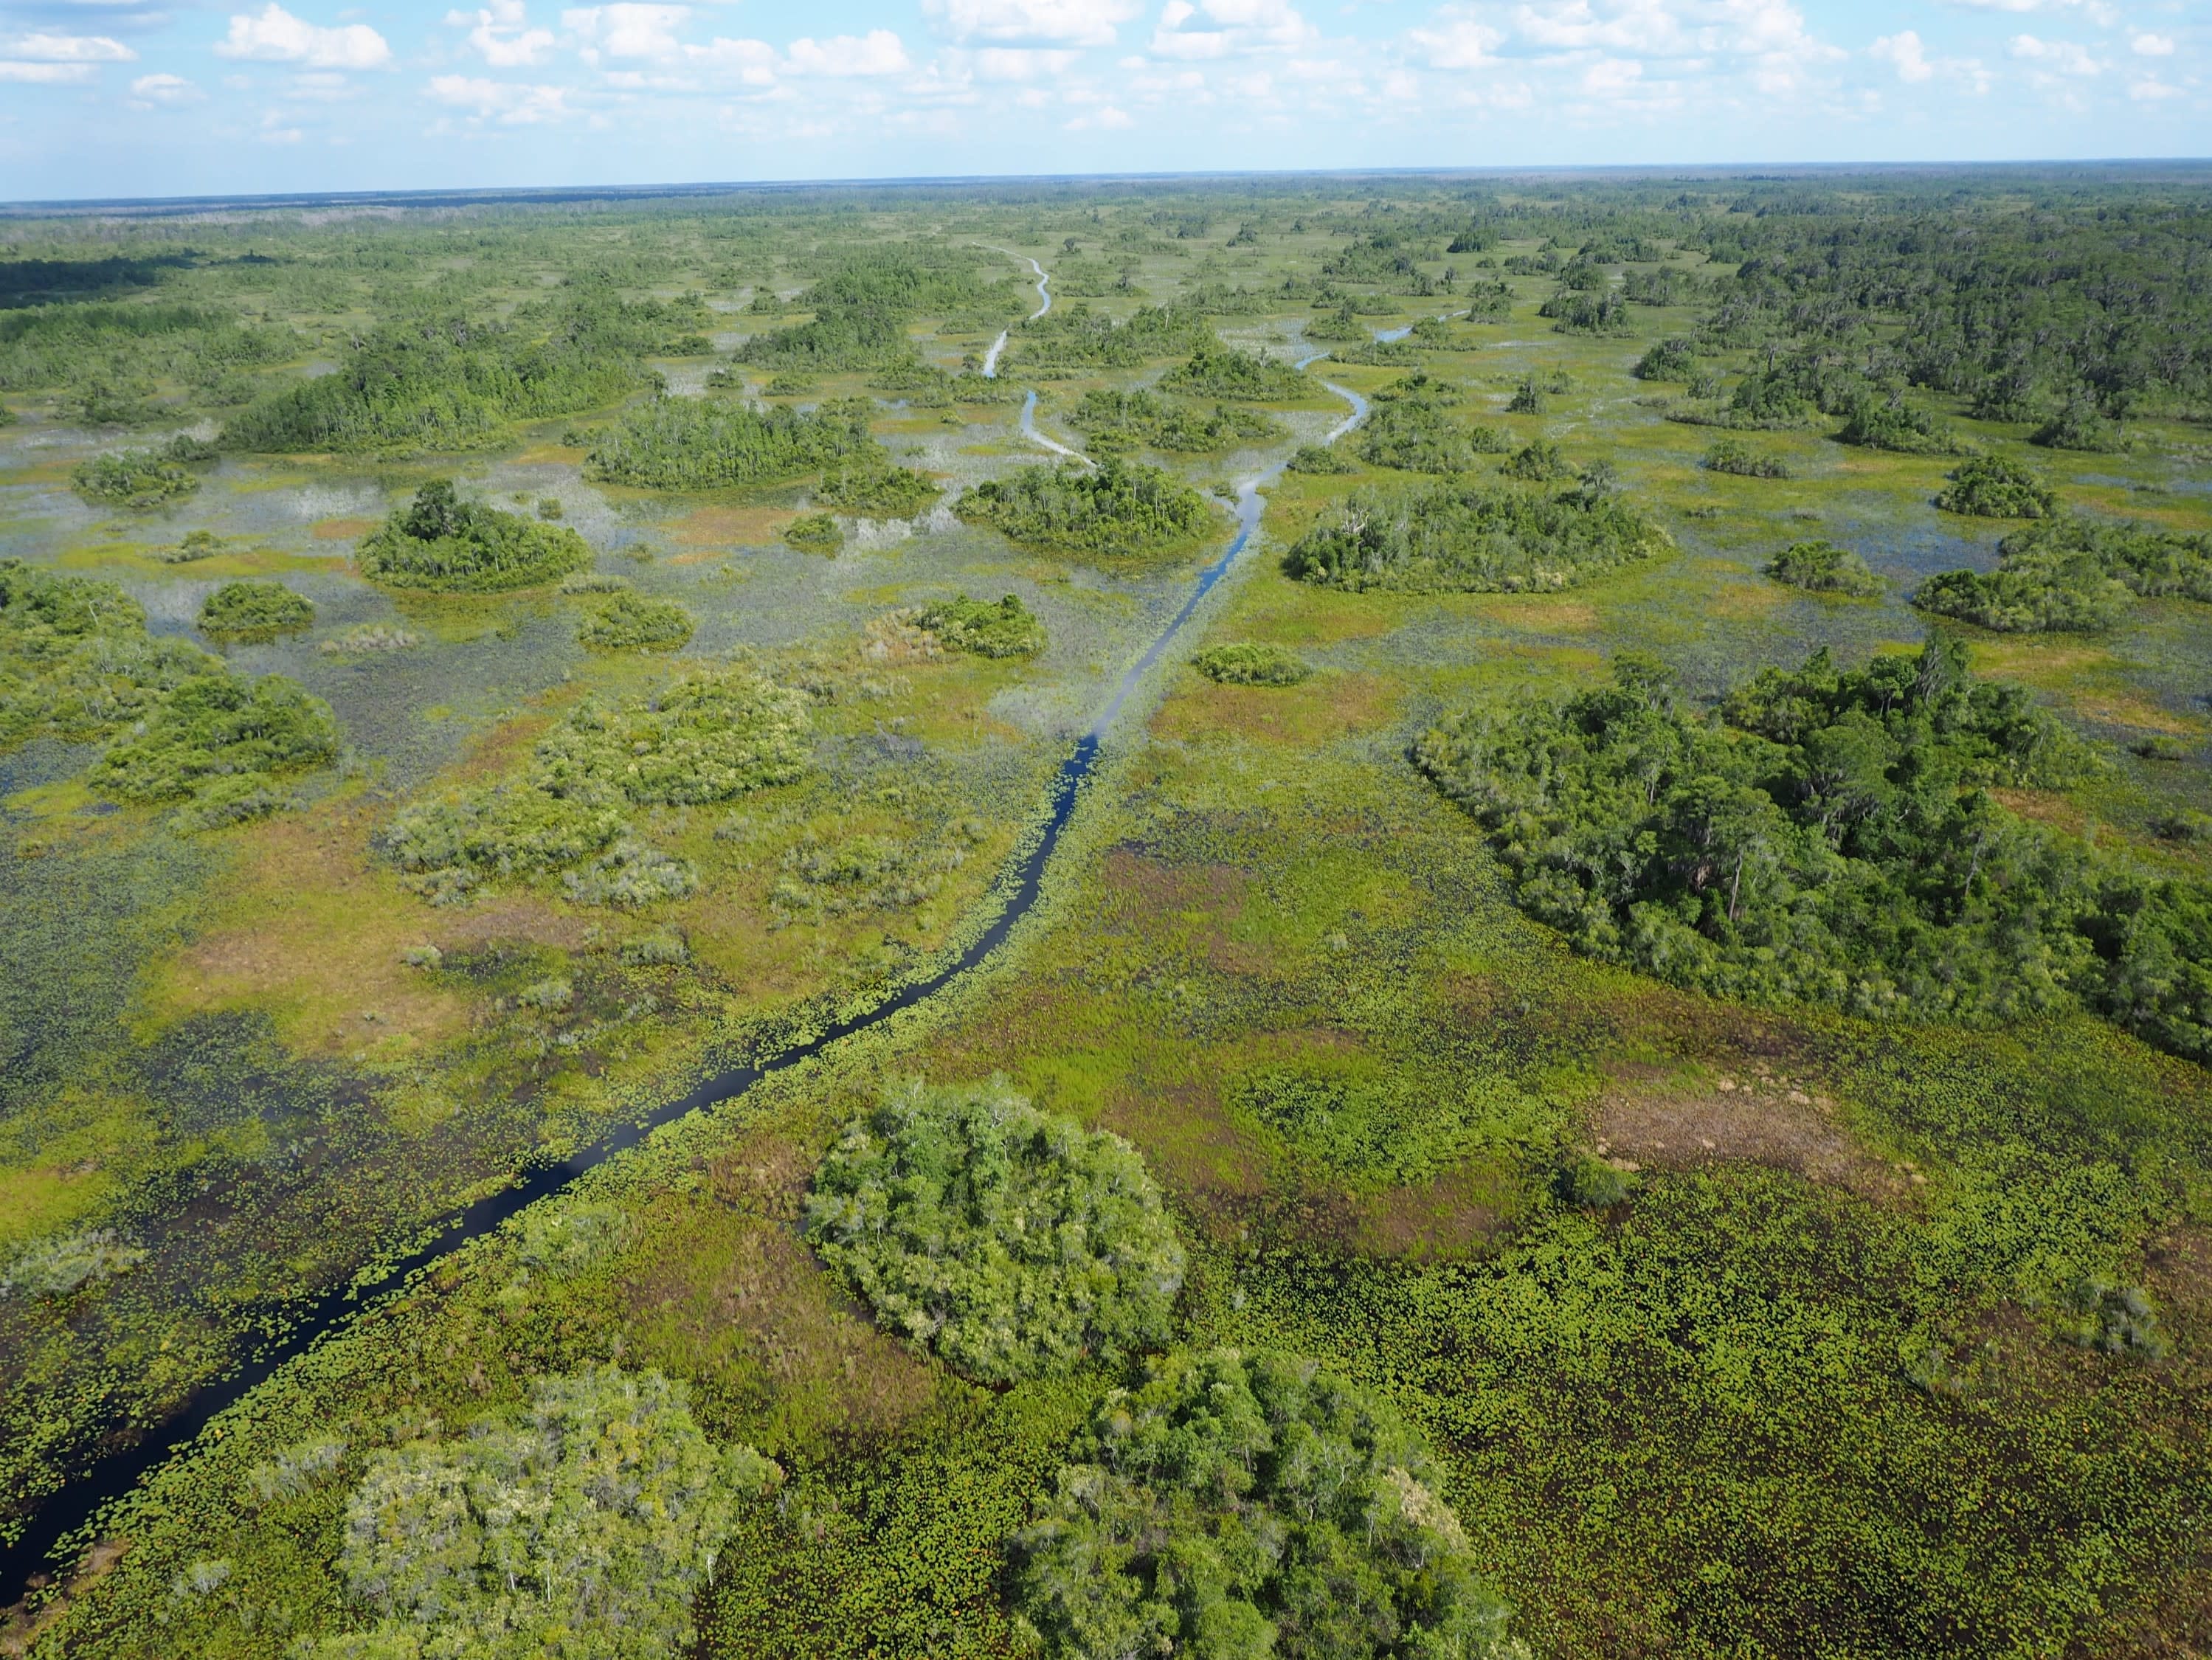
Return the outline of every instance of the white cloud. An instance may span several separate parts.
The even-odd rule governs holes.
[[[2118,22],[2118,14],[2107,0],[1947,0],[1947,3],[1968,9],[2014,14],[2078,9],[2084,13],[2094,22],[2109,27]]]
[[[456,10],[447,14],[445,21],[449,27],[471,27],[469,42],[491,67],[507,68],[530,65],[539,63],[557,42],[550,30],[528,27],[524,0],[493,0],[488,8],[471,13]]]
[[[706,45],[687,45],[684,49],[685,58],[707,69],[734,71],[741,84],[752,87],[766,87],[775,84],[777,57],[775,48],[763,40],[719,37]]]
[[[1604,58],[1589,66],[1581,78],[1581,90],[1589,95],[1601,98],[1616,98],[1637,87],[1644,75],[1644,64],[1633,59]]]
[[[1023,82],[1063,74],[1080,56],[1073,50],[1054,49],[991,47],[978,51],[974,57],[974,72],[977,78],[989,82]]]
[[[2048,41],[2024,33],[2013,36],[2008,46],[2011,56],[2021,61],[2038,64],[2057,75],[2090,76],[2100,74],[2106,66],[2095,59],[2086,48],[2072,41]]]
[[[133,107],[145,109],[163,106],[175,107],[200,101],[205,95],[198,86],[188,79],[170,73],[155,73],[141,76],[133,81],[131,87]]]
[[[887,29],[875,29],[862,36],[836,36],[820,41],[803,37],[790,43],[784,68],[795,75],[839,77],[865,77],[898,73],[912,67],[900,36]]]
[[[684,51],[673,31],[690,16],[690,7],[681,4],[642,3],[638,0],[619,0],[618,3],[564,11],[563,25],[587,42],[582,56],[595,67],[601,56],[668,63]]]
[[[1154,56],[1187,60],[1214,59],[1257,52],[1294,49],[1310,41],[1316,32],[1286,0],[1200,0],[1195,7],[1188,0],[1168,0],[1147,50]]]
[[[2176,43],[2172,38],[2148,32],[2136,34],[2131,42],[2131,49],[2136,55],[2147,57],[2164,57],[2172,55],[2177,51]]]
[[[1134,126],[1133,119],[1124,111],[1111,105],[1105,105],[1096,110],[1077,117],[1063,124],[1065,130],[1074,131],[1127,129]]]
[[[924,13],[941,23],[945,33],[957,42],[981,41],[1074,46],[1107,46],[1114,43],[1119,26],[1134,19],[1143,10],[1143,0],[923,0]]]
[[[138,53],[120,42],[106,36],[70,36],[40,33],[24,35],[0,44],[0,57],[33,62],[81,64],[136,61]]]
[[[88,79],[92,73],[92,65],[82,64],[28,62],[0,59],[0,82],[35,83],[52,84],[80,82]]]
[[[1496,61],[1493,54],[1506,38],[1499,30],[1447,9],[1437,14],[1434,27],[1412,29],[1407,36],[1416,52],[1432,68],[1442,70],[1468,70]]]
[[[574,113],[565,103],[568,90],[560,87],[506,82],[485,77],[446,75],[433,77],[427,88],[429,95],[441,103],[471,112],[477,119],[495,119],[501,125],[533,125],[562,120]]]
[[[271,0],[258,15],[235,14],[230,17],[228,36],[214,48],[218,56],[236,59],[295,63],[318,68],[362,70],[387,65],[392,55],[384,38],[368,25],[352,24],[334,27],[314,26],[287,12]]]
[[[1899,80],[1912,83],[1931,79],[1936,70],[1924,54],[1923,44],[1916,30],[1905,30],[1897,34],[1876,39],[1869,49],[1871,57],[1892,64]]]
[[[2154,76],[2147,76],[2132,83],[2128,89],[2130,98],[2140,102],[2154,102],[2183,95],[2183,88],[2160,81]]]

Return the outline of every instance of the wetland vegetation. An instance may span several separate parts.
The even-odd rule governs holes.
[[[2184,167],[937,185],[10,220],[0,261],[0,1530],[14,1577],[0,1646],[43,1659],[547,1654],[975,1660],[1143,1652],[1291,1657],[2185,1656],[2206,1647],[2212,1316],[2212,173]]]

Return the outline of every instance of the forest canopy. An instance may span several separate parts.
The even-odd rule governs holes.
[[[1291,546],[1284,566],[1296,578],[1318,585],[1352,590],[1515,592],[1559,590],[1671,549],[1671,540],[1659,526],[1610,493],[1577,490],[1555,495],[1504,485],[1443,482],[1409,491],[1358,490]]]
[[[1155,552],[1192,538],[1212,521],[1212,512],[1198,492],[1157,467],[1109,457],[1094,469],[1074,464],[1027,466],[1004,479],[988,480],[966,492],[953,508],[963,520],[991,526],[1018,543],[1063,551],[1117,556]]]

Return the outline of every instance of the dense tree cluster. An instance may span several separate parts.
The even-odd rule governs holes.
[[[2009,535],[1999,545],[2000,561],[1994,573],[1955,570],[1930,577],[1916,593],[1912,602],[1919,608],[2003,632],[2094,632],[2113,626],[2124,616],[2136,597],[2181,597],[2212,603],[2212,535],[2165,531],[2136,524],[2067,516],[2044,519]]]
[[[1021,325],[1016,331],[1018,361],[1035,365],[1131,368],[1197,350],[1216,339],[1202,313],[1183,307],[1140,307],[1123,324],[1079,304],[1056,307]]]
[[[1838,593],[1860,598],[1879,597],[1886,589],[1882,580],[1856,552],[1821,538],[1791,544],[1763,567],[1765,574],[1781,582],[1813,592]]]
[[[820,1168],[806,1209],[807,1234],[824,1259],[852,1282],[881,1322],[982,1381],[1004,1382],[1066,1370],[1088,1359],[1118,1359],[1164,1342],[1185,1258],[1156,1185],[1127,1141],[1038,1111],[1002,1084],[933,1087],[914,1079],[889,1091],[873,1114],[852,1124]]]
[[[1304,373],[1290,366],[1227,346],[1209,334],[1185,363],[1170,371],[1160,382],[1164,389],[1207,398],[1245,402],[1293,402],[1313,397],[1316,388]]]
[[[2092,764],[2079,745],[2019,687],[1973,680],[1956,643],[1933,642],[1917,656],[1889,655],[1846,672],[1820,653],[1795,672],[1769,667],[1735,689],[1710,717],[1686,708],[1656,663],[1617,660],[1617,684],[1556,705],[1531,702],[1504,714],[1466,714],[1431,730],[1416,745],[1418,763],[1446,794],[1481,820],[1515,879],[1517,901],[1593,957],[1630,964],[1676,983],[1755,1001],[1802,999],[1874,1016],[2019,1017],[2078,996],[2156,1042],[2197,1055],[2212,1042],[2212,899],[2201,885],[2142,880],[2000,806],[1993,787],[2065,786]]]
[[[1155,551],[1191,539],[1206,528],[1213,516],[1203,496],[1160,469],[1109,457],[1094,470],[1075,464],[1025,466],[1006,479],[986,481],[963,495],[954,509],[964,520],[993,526],[1018,543],[1069,552],[1123,556]]]
[[[2060,510],[2057,493],[2047,482],[2026,467],[2000,457],[1984,456],[1971,458],[1947,476],[1947,485],[1933,500],[1937,508],[1960,515],[1998,518],[2040,519],[2051,517]]]
[[[827,466],[814,496],[820,502],[859,515],[890,518],[910,518],[927,512],[940,497],[941,487],[917,471],[890,465],[880,458],[880,451],[872,447]]]
[[[1706,452],[1698,464],[1706,471],[1741,477],[1784,480],[1792,476],[1787,463],[1779,456],[1771,453],[1756,451],[1736,438],[1718,439]]]
[[[1408,492],[1356,491],[1291,547],[1285,568],[1301,581],[1352,590],[1524,592],[1559,590],[1672,547],[1664,530],[1611,495],[1577,490],[1555,496],[1506,486],[1443,481]]]
[[[1478,455],[1504,453],[1510,447],[1510,440],[1498,429],[1486,425],[1463,426],[1444,412],[1437,400],[1417,396],[1377,403],[1358,432],[1357,447],[1361,458],[1374,465],[1425,473],[1454,474],[1468,471]]]
[[[635,837],[629,822],[632,807],[716,803],[799,778],[807,764],[805,700],[745,669],[702,667],[679,677],[656,695],[614,703],[587,697],[540,741],[519,778],[447,793],[403,808],[381,838],[383,848],[416,889],[439,903],[464,902],[500,879],[561,873],[570,897],[581,902],[631,906],[681,897],[697,886],[695,872]]]
[[[1227,642],[1202,648],[1191,660],[1193,666],[1208,678],[1224,684],[1286,686],[1298,684],[1310,678],[1313,669],[1299,654],[1285,647],[1265,642]]]
[[[89,425],[139,425],[178,417],[178,407],[156,398],[163,380],[184,384],[192,401],[204,406],[242,404],[255,394],[255,373],[297,356],[304,344],[287,329],[252,325],[204,307],[159,302],[145,304],[79,303],[28,307],[0,314],[0,391],[54,390],[66,411]]]
[[[361,541],[355,557],[362,575],[374,582],[397,588],[467,593],[498,592],[545,584],[589,568],[593,559],[590,545],[575,531],[459,498],[450,479],[425,483],[407,507],[392,511],[384,525]]]
[[[212,638],[250,642],[266,641],[283,633],[307,629],[313,623],[314,609],[311,601],[280,583],[260,579],[227,582],[210,593],[204,602],[198,619],[200,630]]]
[[[872,471],[888,467],[868,429],[870,407],[865,398],[830,402],[811,412],[778,404],[765,410],[725,398],[659,398],[628,413],[621,423],[601,435],[586,459],[585,476],[596,481],[665,489],[690,490],[730,488],[792,478],[818,469],[857,464]]]
[[[1419,1436],[1389,1404],[1311,1359],[1224,1348],[1165,1359],[1138,1388],[1110,1391],[1075,1443],[1040,1517],[1016,1541],[1015,1604],[1046,1656],[1060,1660],[1157,1654],[1255,1660],[1505,1660],[1528,1652],[1507,1636],[1508,1608],[1484,1580],[1460,1520],[1439,1494],[1442,1475]]]
[[[736,354],[741,362],[802,374],[834,374],[912,361],[914,350],[906,325],[916,317],[960,312],[1010,318],[1020,302],[1012,291],[988,284],[976,271],[973,252],[919,243],[847,253],[799,296],[798,304],[815,315],[806,323],[770,331],[744,343]]]
[[[1282,425],[1261,414],[1218,403],[1209,414],[1187,403],[1139,390],[1127,392],[1100,388],[1085,393],[1067,420],[1085,434],[1092,447],[1104,453],[1145,447],[1175,453],[1194,453],[1217,451],[1247,443],[1261,442],[1282,435]]]
[[[963,593],[953,599],[933,602],[915,612],[915,624],[934,636],[945,648],[991,659],[1035,655],[1044,649],[1048,641],[1042,621],[1024,605],[1018,595],[1007,594],[997,602],[971,599]]]
[[[631,1374],[607,1366],[538,1379],[528,1406],[479,1418],[463,1435],[375,1452],[347,1504],[339,1566],[353,1600],[375,1620],[368,1631],[326,1638],[307,1651],[316,1660],[526,1660],[549,1656],[622,1656],[626,1660],[677,1660],[694,1650],[693,1602],[737,1531],[742,1506],[779,1484],[780,1468],[747,1446],[717,1450],[694,1421],[684,1385],[651,1371]]]

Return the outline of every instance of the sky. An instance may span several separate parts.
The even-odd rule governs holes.
[[[2212,0],[482,0],[451,9],[447,0],[0,0],[0,200],[35,200],[331,191],[1088,173],[2203,157],[2212,154]]]

